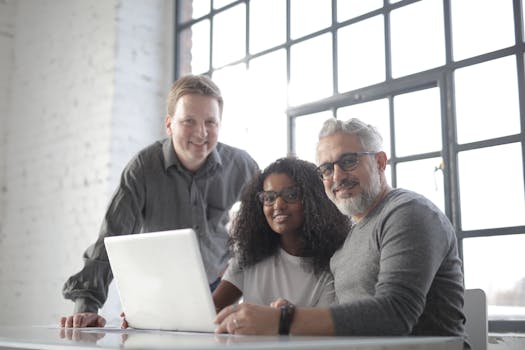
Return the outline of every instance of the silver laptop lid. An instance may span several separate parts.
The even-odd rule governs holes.
[[[205,332],[212,332],[215,328],[213,321],[216,315],[195,232],[191,229],[178,230],[108,237],[104,241],[126,319],[131,327],[146,329],[172,330]]]

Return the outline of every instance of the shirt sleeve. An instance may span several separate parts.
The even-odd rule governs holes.
[[[143,210],[145,198],[145,185],[141,163],[138,158],[134,158],[123,171],[119,185],[111,200],[103,221],[98,238],[84,253],[84,266],[81,271],[69,278],[63,286],[63,297],[75,301],[75,312],[98,312],[107,299],[108,287],[113,278],[104,243],[104,238],[108,236],[137,233],[141,230],[143,222]]]
[[[330,308],[337,335],[409,335],[425,309],[426,297],[436,274],[452,245],[451,225],[447,223],[444,215],[425,206],[409,202],[395,208],[385,217],[377,231],[377,241],[380,251],[379,271],[375,288],[375,294],[358,300]]]
[[[320,280],[321,288],[320,296],[317,304],[311,306],[320,307],[327,307],[331,305],[335,304],[335,295],[334,282],[333,275],[328,272],[324,272],[321,276]]]

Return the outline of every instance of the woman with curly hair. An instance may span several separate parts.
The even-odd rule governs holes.
[[[350,228],[350,223],[347,217],[341,213],[325,194],[323,184],[314,164],[295,158],[281,158],[269,165],[263,172],[259,172],[242,193],[240,208],[234,220],[229,244],[234,256],[219,285],[212,295],[218,311],[227,306],[236,302],[242,297],[244,302],[267,305],[279,298],[284,298],[298,306],[327,306],[333,303],[335,296],[332,276],[329,269],[329,261],[334,252],[342,245]]]

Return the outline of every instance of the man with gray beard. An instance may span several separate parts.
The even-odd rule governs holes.
[[[225,309],[217,316],[218,332],[231,331],[235,319],[235,333],[274,334],[283,330],[291,334],[373,336],[457,336],[465,338],[465,348],[470,349],[464,330],[465,317],[462,310],[464,290],[462,271],[454,228],[446,216],[428,199],[411,191],[391,188],[386,179],[387,156],[382,148],[382,138],[375,128],[355,118],[345,122],[331,118],[325,122],[319,134],[317,149],[318,171],[323,181],[326,193],[342,212],[352,218],[353,226],[342,248],[335,253],[330,264],[339,304],[326,308],[297,308],[282,299],[273,304],[280,309],[245,304]]]

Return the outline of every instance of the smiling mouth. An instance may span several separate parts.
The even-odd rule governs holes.
[[[203,147],[207,145],[209,143],[206,141],[199,143],[192,141],[189,142],[189,143],[197,147]]]
[[[346,191],[351,190],[359,184],[360,183],[356,180],[347,180],[349,181],[345,181],[338,185],[339,186],[334,187],[332,191],[334,195],[338,192],[342,191]]]
[[[275,222],[280,223],[286,221],[289,217],[289,215],[285,214],[275,214],[277,215],[273,215],[272,218]]]

